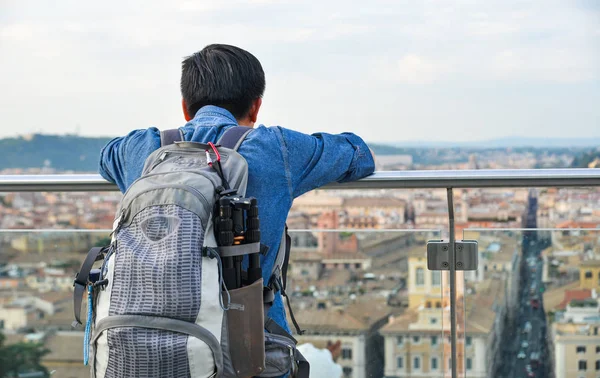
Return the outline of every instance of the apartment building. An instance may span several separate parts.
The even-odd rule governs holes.
[[[318,348],[325,348],[330,344],[341,343],[341,355],[337,358],[336,363],[342,366],[344,378],[360,378],[381,377],[383,373],[383,339],[378,331],[386,322],[392,310],[386,305],[385,301],[374,296],[366,296],[346,306],[335,306],[330,302],[326,303],[322,302],[318,308],[307,308],[296,311],[295,315],[298,322],[306,332],[302,335],[295,336],[300,344],[309,343]]]
[[[600,259],[592,259],[588,260],[582,261],[579,267],[580,273],[579,282],[580,280],[580,288],[585,289],[595,289],[596,291],[600,291]]]
[[[556,322],[552,324],[553,352],[553,357],[555,365],[555,376],[558,378],[567,377],[584,378],[597,378],[600,374],[600,317],[597,310],[595,312],[595,319],[589,318],[584,322],[573,323],[565,322]]]
[[[409,308],[399,317],[390,317],[387,324],[380,331],[384,338],[385,360],[384,375],[389,378],[412,377],[438,377],[449,373],[451,368],[450,351],[450,299],[448,275],[427,270],[425,257],[416,252],[408,258],[408,294]],[[490,375],[494,366],[493,356],[498,349],[508,305],[506,293],[508,289],[505,275],[488,279],[470,287],[466,295],[464,279],[462,272],[457,272],[457,302],[466,304],[457,308],[458,359],[457,366],[459,373],[472,377],[484,378]]]

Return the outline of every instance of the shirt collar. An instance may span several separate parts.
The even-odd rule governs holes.
[[[233,115],[227,110],[223,108],[217,106],[211,105],[207,105],[199,109],[195,115],[194,120],[198,119],[202,117],[224,117],[237,125],[237,121]]]

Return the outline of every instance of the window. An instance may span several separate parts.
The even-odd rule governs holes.
[[[438,340],[437,336],[431,336],[431,345],[437,345]]]
[[[302,276],[306,276],[309,275],[309,271],[305,269],[302,269],[301,274]]]
[[[343,370],[344,377],[351,377],[352,375],[352,368],[350,367],[344,367]]]
[[[396,342],[398,346],[404,345],[403,344],[403,336],[397,336],[396,338]]]
[[[420,337],[418,336],[413,336],[413,338],[412,338],[414,343],[419,343],[420,339]]]
[[[471,346],[472,344],[472,337],[468,336],[466,338],[466,344],[467,346]]]
[[[359,263],[355,263],[355,269],[361,269],[361,264]]]
[[[472,370],[472,360],[471,358],[467,358],[466,361],[466,369],[468,370]]]
[[[428,301],[427,300],[425,308],[426,307],[427,308],[431,308],[431,303],[432,302]]]
[[[437,308],[441,308],[441,302],[437,301],[435,307]]]
[[[439,271],[433,271],[432,274],[431,279],[432,277],[432,285],[437,286],[441,285],[441,272]]]
[[[416,285],[421,286],[425,285],[424,284],[424,269],[422,268],[417,268],[416,271]]]
[[[587,279],[592,278],[592,272],[590,271],[586,271],[585,274],[585,278]]]
[[[413,364],[414,369],[420,369],[420,357],[414,357]]]
[[[352,349],[348,348],[342,348],[342,359],[352,359]]]
[[[577,346],[576,348],[576,352],[579,353],[585,353],[586,351],[586,347],[584,346]]]
[[[596,346],[596,353],[600,353],[600,346]]]
[[[430,318],[430,324],[436,324],[437,322],[437,318]]]
[[[598,371],[600,370],[600,360],[596,360],[595,364],[595,368],[597,372]]]
[[[583,360],[579,360],[578,365],[579,372],[580,371],[586,371],[587,369],[587,361]]]
[[[432,357],[431,360],[431,370],[437,370],[438,368],[438,361],[436,357]]]
[[[399,369],[403,369],[404,365],[403,367],[403,357],[397,357],[397,368]]]
[[[1,330],[5,328],[4,320],[0,320],[0,330]]]

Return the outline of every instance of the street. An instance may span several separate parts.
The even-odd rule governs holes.
[[[522,244],[522,254],[520,270],[519,297],[519,304],[513,324],[507,319],[505,326],[505,331],[502,336],[501,346],[498,357],[500,361],[494,377],[513,378],[528,377],[545,378],[549,376],[551,366],[548,365],[548,350],[546,338],[547,332],[547,327],[543,304],[543,286],[542,281],[543,261],[540,257],[540,253],[547,245],[547,241],[541,238],[537,230],[523,231]],[[535,216],[537,208],[537,198],[530,198],[526,228],[536,228]]]

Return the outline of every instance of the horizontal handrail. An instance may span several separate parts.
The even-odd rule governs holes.
[[[410,171],[379,171],[368,177],[354,182],[340,184],[336,183],[327,185],[323,189],[402,189],[455,188],[554,187],[587,187],[600,186],[600,169],[580,168],[574,169],[509,169],[487,170],[432,170]],[[50,175],[0,175],[0,192],[79,191],[114,191],[118,188],[97,174],[52,174]]]

